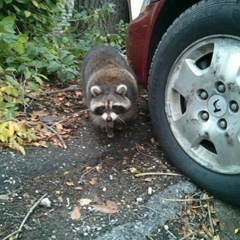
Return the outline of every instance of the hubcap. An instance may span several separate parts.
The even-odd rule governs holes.
[[[166,92],[166,114],[173,134],[176,139],[184,151],[196,162],[213,171],[229,174],[235,174],[240,173],[240,112],[239,108],[240,100],[240,38],[227,35],[225,36],[212,36],[201,40],[193,44],[182,53],[173,66],[168,81]]]

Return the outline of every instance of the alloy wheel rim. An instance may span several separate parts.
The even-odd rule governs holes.
[[[165,111],[173,134],[179,144],[186,153],[196,162],[212,171],[229,174],[235,174],[240,173],[240,68],[240,38],[227,35],[215,35],[200,40],[194,43],[186,49],[181,54],[174,64],[168,78],[165,95]]]

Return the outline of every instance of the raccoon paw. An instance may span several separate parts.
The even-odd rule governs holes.
[[[107,133],[107,137],[113,139],[114,137],[113,128],[107,128],[106,131]]]
[[[107,132],[107,137],[111,139],[113,139],[115,136],[113,132],[114,131],[109,131],[111,132]]]

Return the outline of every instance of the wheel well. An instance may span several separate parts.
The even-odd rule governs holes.
[[[201,0],[166,0],[162,9],[155,23],[154,29],[152,33],[152,35],[149,52],[150,53],[148,57],[148,68],[149,70],[152,60],[153,56],[159,42],[160,42],[162,37],[167,30],[168,28],[174,21],[177,18],[187,9],[196,3],[200,1]]]

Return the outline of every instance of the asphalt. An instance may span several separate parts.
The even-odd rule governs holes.
[[[82,138],[73,138],[68,141],[71,143],[71,149],[63,151],[56,147],[52,147],[49,149],[35,149],[27,152],[27,156],[23,156],[12,151],[5,150],[0,153],[0,175],[2,184],[1,193],[5,192],[3,182],[6,176],[25,176],[40,175],[63,168],[70,168],[75,166],[81,162],[91,160],[90,164],[95,165],[99,160],[104,152],[111,148],[111,144],[106,144],[97,138],[91,138],[91,142],[86,140],[92,134],[84,127],[82,133]],[[103,235],[95,239],[100,240],[142,240],[146,239],[144,235],[153,233],[160,225],[164,226],[167,221],[176,218],[176,214],[178,210],[179,206],[177,202],[165,202],[159,199],[169,198],[176,199],[184,197],[184,195],[191,195],[196,189],[195,185],[186,180],[182,180],[176,184],[169,186],[163,191],[154,193],[145,204],[145,215],[140,219],[133,222],[127,222],[121,225],[114,227]],[[216,212],[216,215],[220,222],[221,235],[220,235],[222,240],[235,240],[240,239],[240,235],[235,233],[235,229],[240,228],[240,209],[216,199],[214,202],[214,208]],[[92,144],[96,147],[91,148]],[[173,237],[172,239],[177,239]]]
[[[65,185],[65,181],[60,173],[66,169],[74,174],[81,170],[82,165],[95,166],[105,159],[114,159],[107,164],[116,166],[109,166],[113,179],[111,184],[114,188],[114,174],[117,173],[120,178],[126,178],[122,174],[126,172],[125,169],[118,171],[118,168],[127,168],[130,163],[126,161],[125,165],[122,164],[122,160],[127,153],[133,160],[136,153],[136,144],[146,143],[148,145],[153,133],[145,105],[141,103],[142,109],[139,110],[139,116],[125,132],[117,134],[118,141],[112,142],[107,141],[105,134],[93,128],[87,119],[74,136],[70,137],[67,141],[68,149],[64,150],[49,143],[49,148],[39,148],[27,147],[25,156],[8,149],[3,149],[0,153],[0,196],[11,192],[12,196],[11,203],[14,208],[12,214],[14,217],[14,212],[23,199],[17,193],[21,194],[27,191],[37,195],[41,187],[46,190],[51,185],[59,185],[61,180]],[[149,235],[161,226],[165,226],[166,222],[170,221],[176,218],[180,203],[176,202],[167,202],[161,199],[178,199],[193,194],[197,187],[186,179],[182,179],[167,186],[155,192],[144,202],[142,207],[143,211],[142,215],[136,220],[129,221],[131,218],[131,212],[127,221],[123,220],[120,224],[115,224],[107,230],[105,230],[96,238],[87,237],[83,239],[112,240],[135,240],[147,239],[143,236]],[[223,202],[215,198],[214,203],[214,209],[219,220],[221,229],[220,240],[235,240],[240,239],[240,233],[235,235],[235,230],[240,228],[240,209]],[[64,230],[58,225],[55,227],[61,230],[60,234],[67,231],[72,234],[72,230],[76,224],[72,224],[69,219],[69,211],[65,206],[59,203],[62,208],[60,214],[65,214],[69,228]],[[1,222],[1,220],[7,208],[8,201],[0,199],[0,230],[9,223]],[[57,232],[51,237],[38,237],[35,232],[34,239],[62,239],[57,237]],[[77,193],[72,190],[67,189],[69,196],[73,196]],[[43,227],[41,236],[45,236],[45,230]],[[71,239],[77,240],[83,238],[76,237]],[[62,218],[56,210],[56,216]],[[136,182],[138,189],[141,182]],[[58,177],[58,179],[54,183],[54,177]],[[54,197],[53,191],[48,193]],[[153,159],[149,163],[150,166],[155,159]],[[41,185],[37,185],[38,178]],[[133,164],[140,163],[143,161],[138,161]],[[105,181],[109,182],[107,175]],[[171,239],[176,240],[173,235]],[[22,216],[26,212],[21,212]],[[24,239],[33,239],[29,237]],[[130,179],[129,175],[125,175]],[[7,211],[11,211],[10,207]],[[79,229],[79,226],[74,230]]]

